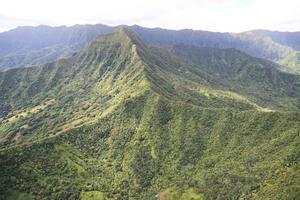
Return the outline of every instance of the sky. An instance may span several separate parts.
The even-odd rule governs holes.
[[[130,25],[136,24],[147,27],[159,27],[171,29],[187,29],[205,30],[223,32],[239,32],[256,29],[265,29],[283,31],[300,31],[300,0],[0,0],[0,32],[6,31],[21,26],[28,26],[47,25],[56,26],[65,25],[70,26],[76,24],[93,24],[100,23],[110,25],[119,25],[123,24]]]

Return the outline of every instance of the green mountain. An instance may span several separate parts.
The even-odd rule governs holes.
[[[234,34],[235,33],[224,33],[204,31],[198,31],[186,29],[177,31],[158,28],[152,29],[136,26],[132,26],[131,29],[138,34],[146,44],[160,46],[172,46],[178,44],[184,44],[202,47],[223,48],[234,48],[244,52],[252,56],[270,60],[279,63],[278,67],[279,69],[287,72],[299,74],[300,65],[299,56],[299,32],[293,32],[289,33],[283,32],[261,31],[259,30],[251,31]]]
[[[252,53],[251,55],[275,61],[280,64],[279,69],[287,72],[299,74],[300,72],[300,39],[299,41],[300,36],[299,32],[282,32],[262,30],[257,30],[241,33],[242,37],[246,38],[248,37],[249,42],[253,43],[255,48],[251,49]],[[254,39],[249,39],[252,35]],[[261,48],[261,51],[256,51]],[[246,51],[244,52],[251,53]],[[265,46],[262,48],[260,47]]]
[[[300,32],[281,32],[277,31],[259,30],[254,30],[255,33],[263,35],[268,36],[274,41],[280,44],[288,46],[298,51],[300,51]]]
[[[223,48],[234,48],[244,52],[252,56],[269,60],[279,63],[278,68],[283,71],[298,74],[300,73],[299,32],[281,32],[262,30],[257,30],[234,34],[232,33],[223,33],[185,29],[177,31],[158,28],[151,29],[135,25],[127,27],[138,35],[145,44],[154,46],[169,47],[179,44],[191,45],[200,47]],[[87,44],[100,34],[111,33],[119,27],[113,27],[100,24],[95,25],[77,25],[69,27],[62,26],[58,27],[41,26],[35,27],[21,27],[0,34],[0,70],[3,71],[8,69],[52,62],[60,58],[66,58],[79,51]]]
[[[0,199],[158,199],[162,200],[221,199],[297,199],[299,195],[300,116],[300,76],[278,71],[278,65],[269,61],[252,57],[240,51],[233,49],[199,48],[195,46],[177,45],[166,48],[148,46],[133,32],[121,26],[116,33],[99,36],[81,51],[67,58],[48,64],[25,68],[13,69],[0,73],[0,149]]]

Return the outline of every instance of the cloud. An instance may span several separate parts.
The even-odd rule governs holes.
[[[296,0],[275,1],[267,0],[184,0],[126,0],[63,0],[28,0],[24,1],[16,0],[10,0],[1,3],[0,12],[0,31],[6,30],[23,25],[37,25],[41,24],[54,25],[67,25],[93,23],[102,23],[112,25],[126,24],[130,25],[135,24],[152,27],[160,27],[176,29],[189,28],[215,31],[238,32],[253,29],[287,30],[291,31],[300,30],[299,17],[298,10],[300,6],[300,1]],[[287,23],[289,21],[295,23]]]

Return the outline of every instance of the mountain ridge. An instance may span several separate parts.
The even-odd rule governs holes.
[[[118,31],[97,37],[83,49],[70,57],[35,67],[13,69],[0,73],[0,122],[0,199],[101,199],[105,200],[120,199],[128,200],[143,199],[169,199],[196,200],[211,199],[296,199],[299,195],[299,134],[299,76],[279,71],[274,63],[253,57],[234,49],[201,48],[193,46],[181,45],[166,48],[149,46],[143,43],[134,32],[121,26]],[[258,68],[260,73],[254,73]]]
[[[169,49],[146,46],[129,30],[121,26],[118,31],[114,33],[100,36],[73,57],[37,67],[14,69],[0,73],[0,90],[2,94],[0,100],[1,107],[7,114],[3,115],[6,126],[4,133],[13,129],[14,121],[24,113],[32,113],[32,118],[47,116],[47,110],[52,108],[58,112],[63,112],[67,116],[62,116],[62,122],[52,126],[57,133],[81,124],[96,120],[107,112],[111,112],[125,99],[149,93],[158,95],[173,101],[183,102],[204,108],[226,108],[242,110],[255,109],[262,111],[272,111],[280,110],[293,111],[299,109],[299,86],[300,76],[286,74],[277,70],[270,61],[258,60],[234,49],[216,49],[185,46],[179,46]],[[35,114],[36,107],[42,107],[41,116]],[[47,104],[48,100],[54,103],[44,108],[40,103]],[[86,109],[81,110],[76,108],[78,104]],[[10,113],[4,110],[8,108],[16,112]],[[95,109],[98,104],[102,104],[99,110]],[[261,75],[255,75],[257,70],[261,71]],[[84,110],[92,109],[87,115]],[[64,109],[60,104],[69,106]],[[282,91],[277,92],[279,85]],[[69,128],[67,124],[73,124]],[[34,129],[39,130],[38,126]]]
[[[293,49],[293,46],[287,46],[291,43],[285,43],[281,41],[280,37],[285,38],[290,38],[297,47],[298,43],[293,34],[297,34],[296,32],[292,34],[287,34],[280,32],[279,36],[273,36],[267,32],[263,34],[258,31],[251,31],[233,34],[231,33],[222,33],[205,31],[191,30],[181,30],[177,31],[158,28],[151,29],[135,25],[133,26],[125,26],[137,34],[142,41],[148,45],[163,46],[170,46],[181,43],[203,47],[234,48],[241,50],[253,56],[271,60],[279,63],[279,69],[292,73],[299,73],[299,53],[297,49]],[[17,47],[14,53],[0,56],[0,68],[3,70],[13,67],[18,67],[35,64],[41,64],[54,61],[62,57],[68,57],[81,49],[89,42],[98,35],[101,34],[114,32],[119,26],[113,27],[99,24],[97,25],[78,25],[70,27],[57,27],[61,33],[62,43],[56,42],[46,45],[42,44],[46,34],[39,32],[38,28],[30,27],[40,40],[36,40],[29,34],[19,35],[18,38],[25,38],[21,41],[29,41],[28,45],[24,46],[26,50],[20,51],[22,42],[14,43],[13,30],[7,33],[5,37],[0,32],[0,53],[2,48],[8,49],[2,41],[10,42],[9,45]],[[35,46],[30,47],[30,41],[35,42],[40,45],[44,45],[44,48],[35,48]],[[49,34],[53,39],[46,40],[54,42],[57,36]],[[45,28],[52,30],[50,26]]]

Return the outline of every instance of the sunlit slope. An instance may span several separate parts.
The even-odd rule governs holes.
[[[3,113],[1,127],[1,141],[2,145],[7,146],[18,137],[20,143],[23,139],[30,141],[47,136],[56,134],[86,122],[95,120],[110,111],[121,101],[144,92],[148,88],[148,84],[143,72],[143,66],[142,62],[138,57],[136,47],[133,40],[127,36],[124,32],[120,31],[116,33],[98,38],[81,52],[69,59],[61,60],[50,64],[29,68],[15,69],[0,73],[0,89],[1,93],[0,102]],[[51,100],[51,105],[42,106]]]
[[[207,109],[185,103],[171,101],[152,93],[148,93],[141,96],[129,99],[120,104],[114,111],[94,124],[84,126],[70,130],[65,133],[53,138],[29,145],[4,151],[0,153],[1,173],[1,193],[3,197],[19,194],[29,194],[38,199],[77,199],[82,196],[93,195],[101,195],[106,199],[157,199],[156,196],[177,199],[183,196],[187,199],[191,199],[190,195],[202,199],[236,199],[240,198],[255,199],[296,199],[299,195],[299,123],[299,113],[288,113],[249,111],[236,111],[228,109]]]

